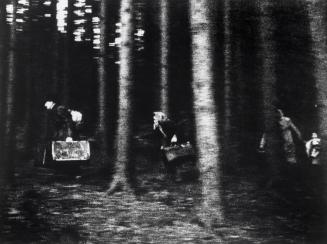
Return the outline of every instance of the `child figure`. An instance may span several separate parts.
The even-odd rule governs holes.
[[[305,147],[306,145],[306,152],[308,157],[310,158],[312,165],[320,165],[318,157],[320,153],[321,147],[321,139],[319,138],[318,137],[317,133],[313,132],[310,140],[306,142]]]

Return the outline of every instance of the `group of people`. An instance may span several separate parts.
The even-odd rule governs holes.
[[[289,117],[286,117],[281,109],[277,109],[278,119],[278,126],[280,131],[282,144],[282,150],[286,160],[289,164],[294,164],[297,162],[296,157],[296,148],[293,136],[294,134],[300,142],[304,142],[306,154],[311,161],[311,163],[315,165],[319,164],[319,156],[321,148],[321,140],[315,132],[312,133],[312,137],[307,141],[303,141],[301,133]],[[81,112],[69,109],[52,101],[47,101],[44,105],[50,115],[55,127],[52,136],[53,140],[61,140],[72,141],[74,136],[75,138],[78,133],[79,128],[81,125],[83,116]],[[159,135],[162,139],[161,145],[161,149],[174,145],[189,145],[181,127],[183,127],[169,119],[165,113],[161,112],[154,112],[153,121],[153,128]],[[259,145],[259,152],[265,152],[266,148],[266,133],[263,133]]]
[[[310,139],[308,141],[304,141],[301,134],[299,130],[292,121],[289,117],[286,117],[281,109],[277,109],[278,119],[278,126],[280,130],[282,143],[282,149],[285,156],[286,161],[291,164],[295,164],[297,162],[296,157],[296,148],[294,140],[292,135],[295,135],[299,141],[304,142],[305,146],[306,155],[310,160],[313,165],[319,165],[319,156],[321,148],[321,140],[318,136],[316,132],[313,132]],[[264,133],[260,141],[259,148],[259,152],[265,152],[266,142],[266,134]]]
[[[293,164],[297,163],[296,150],[296,144],[294,139],[294,135],[300,143],[304,143],[305,148],[305,152],[307,156],[313,165],[317,165],[320,164],[319,160],[319,156],[321,149],[321,140],[318,136],[316,132],[312,132],[311,138],[307,141],[303,140],[301,132],[299,130],[289,117],[286,117],[281,109],[276,109],[278,125],[278,127],[280,134],[282,153],[284,154],[286,162]],[[181,131],[178,125],[170,120],[164,113],[160,112],[155,112],[153,119],[153,129],[159,132],[163,139],[162,147],[184,142],[184,138],[181,135]],[[263,133],[259,145],[259,152],[265,152],[266,148],[266,133]]]

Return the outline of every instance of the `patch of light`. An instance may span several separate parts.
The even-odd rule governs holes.
[[[121,37],[117,37],[116,39],[115,37],[115,44],[118,46],[120,46],[122,41],[122,38]]]
[[[116,28],[115,33],[116,33],[119,35],[115,37],[113,42],[109,42],[108,45],[108,46],[113,47],[119,47],[121,46],[121,42],[122,40],[120,34],[121,34],[121,30],[122,24],[119,22],[115,24]]]
[[[93,17],[92,19],[92,23],[99,23],[100,22],[100,18],[98,17]]]
[[[86,19],[85,14],[86,16],[86,5],[85,0],[76,0],[75,4],[74,2],[74,7],[77,9],[72,13],[77,16],[75,20],[74,19],[75,31],[73,32],[74,38],[75,42],[79,42],[83,41],[85,34],[86,30],[85,29]]]
[[[74,5],[75,7],[80,8],[85,7],[85,0],[81,0],[77,1]]]
[[[92,6],[88,5],[86,5],[85,8],[85,13],[90,14],[92,13]]]
[[[19,14],[25,14],[23,13],[27,10],[23,8],[18,8],[20,9],[17,9],[16,13]]]
[[[79,20],[74,20],[74,24],[79,25],[84,24],[86,21],[83,19],[77,19]]]
[[[74,35],[74,39],[76,42],[80,42],[83,41],[82,36],[84,35],[85,31],[85,29],[81,27],[80,27],[76,29],[73,34]]]
[[[99,27],[96,27],[93,29],[93,33],[96,34],[100,34],[100,28]]]
[[[143,37],[145,33],[144,28],[145,22],[144,15],[145,7],[144,3],[143,3],[140,2],[135,5],[135,27],[136,31],[134,34],[134,39],[135,47],[137,51],[140,51],[144,49],[144,41]],[[160,3],[160,8],[162,7],[162,3]]]
[[[13,4],[7,4],[6,7],[6,14],[7,12],[6,21],[9,23],[13,23],[14,17],[13,19],[14,8]]]
[[[121,45],[122,40],[121,37],[116,37],[114,40],[114,42],[109,42],[108,46],[109,45],[111,47],[116,47],[114,46],[120,47]]]
[[[29,1],[27,0],[18,0],[18,4],[26,6],[29,6]]]
[[[51,1],[45,1],[43,4],[46,6],[50,6],[51,5]]]
[[[29,9],[29,5],[30,5],[29,1],[25,0],[19,0],[17,5],[16,14],[17,15],[16,19],[16,23],[18,23],[17,30],[18,31],[23,30],[23,23],[25,23],[28,18],[28,14],[27,16],[26,13]]]
[[[13,4],[7,4],[6,6],[6,10],[7,14],[13,14],[14,10],[14,8]]]
[[[56,13],[57,25],[58,31],[62,33],[66,33],[67,22],[67,17],[68,11],[67,13],[68,5],[68,0],[58,0],[57,5],[57,15]]]
[[[93,48],[96,49],[100,49],[100,36],[94,36],[93,43]]]
[[[80,35],[75,35],[74,40],[76,42],[82,42],[82,39]]]
[[[96,49],[100,49],[100,44],[101,42],[100,37],[101,39],[100,32],[101,32],[100,27],[100,18],[98,17],[94,17],[92,18],[93,28],[93,35],[94,33],[93,40],[93,48]]]
[[[138,37],[143,37],[145,33],[146,32],[142,29],[137,29],[137,31],[134,35]]]
[[[79,17],[84,17],[85,15],[84,11],[80,10],[75,10],[74,13],[76,15]]]

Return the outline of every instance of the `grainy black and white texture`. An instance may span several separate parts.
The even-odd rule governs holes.
[[[83,0],[0,0],[0,243],[280,243],[327,243],[327,21],[327,3],[323,0]],[[47,136],[48,122],[44,104],[48,99],[83,113],[83,124],[79,132],[91,142],[91,157],[90,162],[48,163],[50,155],[44,153],[50,142]],[[160,148],[160,140],[153,130],[153,111],[162,111],[175,123],[194,147],[197,158],[179,160],[173,173],[167,170]],[[295,164],[287,164],[276,111],[278,107],[300,130],[304,141],[294,139],[296,153]],[[312,165],[305,153],[304,142],[310,139],[312,132],[316,132],[323,142],[318,165]],[[258,146],[264,133],[266,142],[265,150],[258,152]]]

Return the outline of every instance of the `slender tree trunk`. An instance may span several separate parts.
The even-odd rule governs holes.
[[[230,165],[240,162],[240,146],[241,136],[240,129],[242,124],[240,119],[234,119],[240,115],[242,103],[240,100],[244,98],[241,92],[242,88],[242,83],[241,70],[242,66],[240,57],[241,47],[241,42],[238,33],[238,17],[235,13],[238,6],[239,1],[235,1],[225,0],[224,3],[224,57],[225,65],[224,70],[225,74],[224,91],[224,112],[225,110],[224,119],[224,143],[226,146],[227,160]]]
[[[57,21],[56,17],[57,9],[57,0],[52,0],[52,4],[51,9],[53,10],[52,13],[51,17],[53,22],[52,26],[53,36],[52,38],[53,44],[51,56],[52,60],[52,64],[51,69],[52,67],[52,72],[51,83],[52,81],[51,88],[52,92],[55,94],[59,93],[59,83],[58,85],[59,80],[58,78],[59,52],[58,48],[59,44],[59,38],[57,28]]]
[[[6,168],[7,162],[6,158],[8,154],[7,154],[5,146],[6,142],[5,141],[5,126],[4,128],[5,120],[5,115],[4,117],[5,112],[6,98],[5,99],[6,91],[5,92],[6,87],[5,84],[7,80],[6,73],[5,71],[7,68],[5,60],[6,60],[5,56],[6,56],[5,48],[6,38],[6,25],[5,18],[6,20],[5,2],[0,0],[0,211],[2,212],[5,207],[5,203],[7,202],[8,197],[7,191],[2,190],[2,187],[6,186],[7,173],[8,173]],[[3,218],[0,218],[0,227],[2,227],[4,223]]]
[[[272,32],[274,27],[268,11],[269,7],[269,1],[261,1],[260,4],[261,17],[260,22],[260,28],[262,48],[262,60],[263,64],[262,85],[261,89],[263,96],[263,113],[264,127],[266,143],[266,156],[268,165],[269,165],[271,177],[270,183],[279,178],[280,173],[278,163],[280,161],[278,157],[279,144],[278,141],[278,123],[276,115],[276,109],[275,105],[277,101],[276,91],[275,86],[276,86],[275,55],[275,44],[272,40]]]
[[[224,128],[224,145],[226,145],[226,150],[223,150],[228,154],[226,155],[232,162],[236,154],[233,150],[232,142],[231,137],[232,139],[232,123],[231,119],[232,115],[232,98],[233,100],[231,75],[232,69],[232,60],[231,39],[231,35],[232,35],[231,31],[230,0],[225,0],[224,3]]]
[[[13,7],[13,19],[10,28],[10,37],[8,61],[8,80],[7,84],[6,103],[6,125],[5,123],[6,132],[9,132],[11,129],[12,118],[13,114],[14,98],[15,76],[15,51],[16,45],[15,47],[16,41],[16,8],[17,8],[15,0],[13,0],[12,2],[11,0]]]
[[[116,152],[115,159],[115,171],[112,183],[108,192],[110,194],[119,188],[128,191],[129,187],[127,177],[127,165],[130,159],[129,155],[131,139],[131,106],[132,68],[133,34],[133,27],[132,20],[133,12],[132,8],[133,0],[122,0],[120,11],[121,33],[121,45],[119,55],[119,60],[120,64],[119,69],[119,95],[118,118],[118,123],[117,127],[115,148]]]
[[[5,152],[4,157],[5,169],[3,173],[6,174],[5,177],[11,174],[14,168],[14,149],[15,145],[14,134],[15,123],[14,116],[14,101],[16,81],[16,57],[15,53],[16,43],[16,14],[17,4],[15,0],[10,1],[13,7],[12,21],[10,24],[9,43],[8,58],[7,56],[8,70],[6,87],[5,102],[5,109],[4,113],[5,117],[4,128],[4,146]]]
[[[5,21],[6,17],[5,6],[5,2],[1,0],[0,5],[0,126],[0,155],[1,157],[3,151],[3,147],[4,119],[4,108],[5,102],[4,98],[5,94],[4,90],[5,90],[5,60],[5,49],[4,45],[5,43],[6,29],[6,25]]]
[[[322,9],[320,5],[317,5],[322,2],[312,2],[308,10],[310,22],[310,27],[313,43],[312,47],[315,59],[315,65],[314,76],[316,80],[316,102],[318,122],[318,131],[316,131],[321,138],[323,142],[327,140],[327,102],[326,98],[327,94],[327,85],[326,81],[327,73],[326,66],[327,58],[327,47],[326,43],[327,39],[326,24],[326,19],[325,12],[326,6],[325,2]],[[327,155],[326,150],[322,150],[320,158],[325,158]]]
[[[6,82],[7,79],[6,74],[6,54],[5,50],[6,50],[5,46],[6,40],[6,28],[7,30],[6,21],[6,13],[5,8],[6,10],[6,5],[4,1],[1,1],[0,4],[0,158],[3,159],[5,154],[4,146],[5,142],[4,140],[5,128],[4,126],[5,122],[5,106]],[[4,163],[3,160],[0,160],[0,170],[2,173],[3,169],[2,168]],[[2,175],[0,172],[0,181],[3,179]]]
[[[67,15],[67,34],[65,42],[64,60],[63,63],[64,67],[63,69],[62,92],[62,103],[66,105],[68,105],[70,101],[70,82],[74,82],[70,79],[72,79],[71,74],[71,63],[72,65],[71,58],[71,49],[73,48],[73,44],[74,36],[73,38],[74,26],[74,1],[69,0],[68,2]]]
[[[107,120],[106,116],[107,100],[106,84],[107,80],[106,65],[106,61],[105,57],[106,53],[106,45],[107,41],[106,34],[106,20],[107,2],[106,0],[102,0],[100,7],[100,47],[98,61],[98,106],[99,112],[97,133],[101,144],[100,151],[101,159],[101,163],[104,164],[108,159],[107,154],[108,149],[107,130]]]
[[[326,20],[327,16],[325,11],[327,6],[325,2],[319,2],[320,1],[310,3],[308,10],[312,40],[312,45],[315,61],[315,70],[314,75],[316,82],[316,104],[317,110],[315,116],[318,120],[317,131],[318,135],[321,139],[322,143],[322,149],[316,163],[322,165],[326,162],[322,161],[327,157],[326,147],[327,135],[327,102],[326,98],[327,94],[327,86],[326,82],[327,72],[326,68],[327,58],[327,42]],[[310,192],[314,192],[317,196],[318,199],[327,194],[327,182],[326,178],[327,170],[316,165],[314,168],[311,168],[312,173],[309,177],[314,184],[315,191],[312,191],[312,184],[310,187]],[[327,214],[326,212],[321,216],[324,220],[321,230],[326,230],[327,224]],[[326,231],[323,240],[327,238]],[[322,7],[319,3],[323,3]]]
[[[209,20],[210,1],[206,0],[190,0],[190,18],[192,38],[193,84],[192,85],[194,101],[193,105],[195,117],[196,137],[198,156],[198,161],[200,172],[200,178],[202,186],[202,198],[203,200],[199,215],[200,219],[208,227],[215,224],[222,219],[220,184],[220,159],[219,161],[220,148],[218,144],[218,119],[213,90],[213,67],[211,53],[213,49],[211,41],[211,24]]]
[[[169,32],[168,28],[169,24],[168,9],[169,9],[167,0],[160,0],[160,29],[161,33],[160,38],[160,90],[160,107],[161,111],[165,113],[168,117],[169,115],[169,103],[168,99],[169,95],[168,90],[168,61],[169,39]]]
[[[25,105],[24,126],[24,148],[30,151],[29,147],[31,143],[31,127],[30,129],[32,122],[32,95],[33,97],[32,90],[32,61],[33,63],[32,57],[29,53],[27,58],[28,64],[25,71],[26,72],[25,81]],[[29,48],[29,50],[32,50],[32,46],[31,27],[31,15],[29,10],[28,12],[29,16],[28,21],[26,24],[27,33],[28,37],[25,39],[27,39],[26,44]],[[29,2],[28,6],[30,7],[31,3],[30,5],[31,0],[29,0]]]

